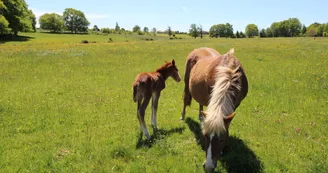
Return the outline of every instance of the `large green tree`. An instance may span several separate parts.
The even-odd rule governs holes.
[[[72,8],[66,8],[64,12],[63,13],[64,24],[67,30],[71,31],[71,33],[86,32],[90,23],[86,18],[83,12]]]
[[[189,31],[189,35],[194,38],[197,38],[199,35],[200,34],[196,24],[191,24],[190,27]]]
[[[10,31],[15,35],[17,35],[19,31],[20,32],[27,32],[34,31],[32,30],[36,27],[33,28],[33,24],[35,27],[35,17],[32,11],[28,9],[28,5],[26,4],[25,0],[0,0],[0,17],[0,26],[0,32],[2,33]]]
[[[157,32],[156,28],[152,28],[152,32],[155,37],[157,33]]]
[[[168,29],[166,31],[169,36],[170,38],[172,34],[173,36],[173,34],[172,30],[170,26],[168,26]]]
[[[41,16],[40,16],[39,20],[40,28],[43,29],[47,29],[52,31],[53,32],[57,32],[62,31],[62,30],[64,27],[64,22],[62,18],[59,14],[53,13],[49,14],[47,13]]]
[[[149,32],[149,28],[148,27],[144,27],[143,30],[144,33],[148,33]]]
[[[3,15],[5,10],[7,10],[7,8],[4,4],[2,0],[0,0],[0,35],[6,34],[10,32],[9,23]]]
[[[260,36],[261,38],[264,37],[268,37],[268,36],[265,29],[262,29],[260,32]]]
[[[210,37],[233,37],[234,35],[233,30],[233,26],[231,24],[227,23],[225,24],[218,24],[211,26],[209,33]]]
[[[120,31],[120,27],[116,21],[115,30],[118,34]]]
[[[317,29],[321,24],[316,22],[314,23],[313,23],[307,28],[306,35],[310,37],[318,36],[317,33]]]
[[[299,36],[301,34],[302,26],[301,21],[300,23],[299,19],[295,18],[289,18],[287,21],[288,25],[288,29],[289,33],[288,35],[292,37],[297,36]]]
[[[225,35],[227,36],[225,37],[234,37],[233,27],[230,23],[226,23],[225,29],[226,29]]]
[[[139,25],[135,25],[132,30],[133,32],[137,32],[141,30],[139,29],[141,29]]]
[[[32,31],[36,32],[36,17],[33,12],[34,11],[30,10],[28,11],[31,23],[32,27]]]
[[[284,20],[279,22],[274,22],[272,23],[270,28],[274,37],[293,37],[298,36],[302,34],[302,32],[305,32],[303,28],[302,30],[302,25],[298,18],[289,18],[288,20]]]
[[[258,36],[259,32],[257,25],[253,24],[248,24],[246,27],[245,32],[248,37],[251,38],[255,36]]]

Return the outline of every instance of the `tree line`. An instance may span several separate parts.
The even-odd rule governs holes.
[[[245,29],[245,34],[241,31],[233,32],[233,27],[230,23],[222,24],[218,24],[212,25],[209,31],[209,36],[213,38],[223,37],[226,38],[230,37],[231,38],[243,38],[247,37],[251,38],[256,36],[263,37],[299,37],[303,36],[314,37],[328,37],[328,23],[321,24],[316,22],[312,24],[307,27],[301,23],[299,19],[295,18],[289,18],[289,19],[277,22],[273,22],[269,28],[259,30],[258,26],[255,24],[248,24]],[[195,27],[197,24],[191,24],[189,31],[190,35],[195,38],[200,35],[200,29]]]
[[[150,30],[147,26],[142,28],[138,25],[135,25],[131,31],[122,28],[116,23],[115,29],[105,28],[99,29],[96,24],[90,31],[110,34],[111,33],[115,33],[119,34],[124,33],[143,35],[155,35],[158,33],[164,33],[169,35],[175,37],[175,34],[188,34],[194,38],[198,37],[203,38],[204,35],[208,35],[212,38],[224,37],[225,38],[243,38],[247,37],[251,38],[256,36],[263,37],[297,37],[301,36],[318,37],[328,37],[328,23],[323,23],[323,24],[315,22],[307,27],[296,18],[289,18],[289,19],[277,22],[273,22],[270,27],[259,30],[258,26],[255,24],[248,24],[245,29],[245,33],[241,31],[234,32],[233,27],[230,23],[212,25],[209,31],[204,31],[201,25],[191,24],[188,33],[186,32],[173,31],[170,26],[164,31],[157,31],[156,27]],[[28,7],[27,3],[23,0],[0,0],[0,35],[12,34],[16,35],[20,32],[36,32],[36,18],[32,11]],[[85,15],[82,11],[71,8],[66,8],[62,15],[54,13],[47,13],[39,17],[40,28],[54,32],[70,31],[72,33],[85,33],[89,31],[88,27],[90,24]]]

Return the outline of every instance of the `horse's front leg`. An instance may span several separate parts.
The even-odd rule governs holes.
[[[159,96],[160,98],[160,92],[154,92],[152,96],[152,109],[151,122],[153,129],[158,129],[157,122],[157,118],[156,118],[158,106]]]

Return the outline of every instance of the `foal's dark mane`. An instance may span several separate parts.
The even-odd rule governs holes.
[[[168,72],[168,68],[173,65],[172,64],[171,62],[166,62],[166,63],[157,69],[156,68],[156,72],[160,73],[163,77],[165,79],[167,79],[169,77],[167,73]]]

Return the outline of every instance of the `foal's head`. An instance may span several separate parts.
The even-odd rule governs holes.
[[[175,60],[170,61],[172,62],[167,62],[161,67],[156,70],[158,72],[162,74],[165,79],[169,78],[167,77],[172,77],[176,82],[180,82],[181,80],[181,78],[178,72],[178,69],[176,65],[175,64]]]
[[[232,113],[232,114],[226,117],[223,117],[224,121],[224,128],[225,130],[219,132],[215,131],[203,131],[203,134],[205,141],[206,160],[203,164],[203,168],[205,169],[205,172],[209,172],[209,173],[213,172],[217,165],[217,162],[220,158],[222,154],[223,149],[226,147],[229,135],[228,129],[231,121],[236,113]],[[205,118],[206,118],[206,114],[202,113]]]

